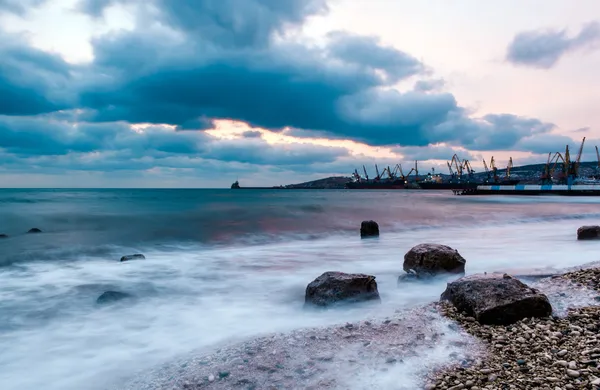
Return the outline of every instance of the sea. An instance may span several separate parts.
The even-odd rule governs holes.
[[[599,243],[576,241],[576,229],[585,224],[600,224],[600,197],[455,196],[449,191],[136,189],[0,189],[0,233],[9,237],[0,239],[0,390],[41,390],[119,389],[125,382],[172,361],[269,334],[336,325],[371,318],[379,319],[438,300],[446,284],[397,284],[405,252],[418,243],[440,243],[456,248],[467,261],[466,273],[530,270],[553,273],[569,267],[600,260]],[[305,286],[325,271],[375,274],[382,304],[315,312],[303,310]],[[103,292],[112,290],[131,294],[135,299],[116,304],[100,305],[95,301]],[[378,221],[381,233],[377,239],[360,239],[359,230],[362,220]],[[119,262],[122,255],[144,253],[146,260]],[[26,233],[37,227],[42,233]]]

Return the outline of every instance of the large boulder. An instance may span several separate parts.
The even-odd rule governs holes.
[[[462,278],[448,284],[446,289],[441,296],[441,300],[448,300],[459,310],[474,318],[481,324],[498,325],[506,325],[514,323],[524,318],[537,317],[547,317],[551,315],[552,308],[547,297],[537,290],[506,274],[482,274]]]
[[[121,292],[117,291],[107,291],[102,294],[96,300],[97,304],[106,304],[115,302],[132,297],[131,294]]]
[[[380,297],[378,291],[375,276],[360,274],[348,274],[340,272],[325,272],[309,284],[306,289],[305,298],[305,305],[310,305],[324,307],[345,303],[350,303],[374,300],[380,301]]]
[[[120,260],[122,262],[134,260],[141,260],[145,259],[145,256],[142,254],[132,254],[134,255],[130,255],[122,256]]]
[[[361,238],[371,237],[375,237],[379,236],[379,227],[377,223],[377,222],[370,220],[368,221],[362,221],[360,231]]]
[[[404,259],[403,268],[405,272],[414,274],[419,278],[439,275],[444,274],[464,274],[466,261],[455,249],[445,245],[437,244],[424,243],[416,246],[411,249],[405,254]]]
[[[580,240],[596,240],[600,239],[600,226],[583,226],[577,229],[577,239]]]

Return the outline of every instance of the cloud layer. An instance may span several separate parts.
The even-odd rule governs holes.
[[[383,43],[376,37],[359,35],[344,31],[332,31],[320,41],[308,41],[300,32],[308,19],[328,12],[326,0],[159,0],[81,0],[77,10],[94,18],[104,18],[108,7],[124,3],[136,10],[134,30],[111,31],[92,40],[94,59],[90,64],[72,65],[60,57],[31,47],[24,37],[0,31],[0,95],[8,98],[0,100],[0,156],[9,167],[25,160],[28,165],[87,170],[141,170],[159,167],[178,169],[198,168],[206,161],[281,167],[299,172],[339,169],[350,172],[361,160],[344,148],[302,144],[302,138],[318,136],[333,139],[348,139],[374,146],[390,147],[408,159],[450,159],[456,147],[480,151],[503,149],[538,150],[538,139],[551,133],[555,126],[539,119],[503,113],[473,118],[469,110],[459,105],[455,96],[444,90],[444,80],[432,78],[432,70],[412,55]],[[544,38],[518,35],[509,50],[511,60],[534,64],[554,64],[563,52],[587,45],[594,40],[594,25],[587,26],[576,38],[567,38],[564,32]],[[217,119],[231,119],[277,133],[287,129],[300,140],[290,144],[269,144],[255,131],[246,132],[236,139],[219,139],[206,133]],[[0,12],[23,13],[44,0],[21,2],[0,0]],[[395,87],[406,81],[415,87],[402,93]],[[538,61],[525,47],[541,46]],[[548,41],[561,41],[554,50]],[[148,124],[141,130],[134,124]]]

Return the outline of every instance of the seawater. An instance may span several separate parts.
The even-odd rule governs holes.
[[[577,227],[600,222],[600,199],[555,197],[457,197],[448,192],[379,191],[121,190],[0,190],[0,232],[10,236],[0,240],[0,389],[117,389],[124,381],[171,360],[270,333],[337,324],[371,318],[383,318],[398,310],[408,310],[438,299],[445,283],[397,286],[404,253],[417,243],[432,242],[454,246],[467,260],[467,273],[523,268],[553,271],[599,260],[598,243],[575,241]],[[302,310],[305,286],[316,277],[329,270],[375,274],[383,304],[317,313]],[[133,301],[98,307],[95,299],[107,289],[127,292],[137,297]],[[361,220],[373,219],[380,223],[381,235],[378,239],[360,240],[358,230]],[[145,253],[147,260],[119,263],[122,254]],[[42,234],[24,234],[32,227],[41,228]]]

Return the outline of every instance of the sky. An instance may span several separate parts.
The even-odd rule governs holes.
[[[421,174],[432,168],[446,173],[446,163],[455,152],[461,159],[469,159],[477,171],[493,156],[501,168],[512,157],[516,166],[545,161],[549,152],[563,151],[568,143],[575,152],[586,136],[583,160],[596,160],[594,145],[600,145],[600,49],[600,1],[539,0],[491,2],[469,0],[153,0],[0,0],[0,187],[227,187],[238,178],[242,185],[283,185],[337,175],[348,175],[356,168],[401,164],[407,173],[418,159]]]

